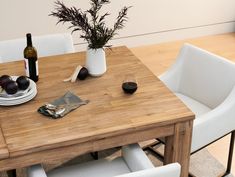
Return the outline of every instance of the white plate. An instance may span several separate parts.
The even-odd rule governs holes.
[[[35,82],[30,79],[28,80],[30,80],[30,84],[28,89],[27,89],[23,95],[18,96],[14,97],[14,96],[8,98],[4,97],[0,97],[0,106],[9,106],[18,105],[29,101],[33,99],[37,94],[37,87]],[[11,76],[13,80],[15,80],[19,77],[17,76]],[[19,93],[23,91],[21,91],[16,92]]]
[[[30,84],[27,90],[23,91],[19,91],[15,94],[23,93],[24,94],[19,96],[9,95],[7,94],[5,95],[10,97],[1,97],[0,95],[0,102],[6,101],[10,101],[22,99],[34,93],[36,89],[36,85],[35,82],[30,79],[29,78]],[[15,80],[19,77],[17,76],[11,76],[13,80]]]
[[[29,101],[33,99],[37,94],[37,90],[35,90],[32,94],[24,98],[16,100],[5,101],[1,101],[0,104],[0,106],[9,106],[18,105]]]

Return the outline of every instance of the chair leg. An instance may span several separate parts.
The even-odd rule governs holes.
[[[11,170],[7,171],[7,173],[8,177],[16,177],[17,176],[16,173],[16,169]]]
[[[190,173],[189,173],[188,177],[196,177]]]
[[[155,142],[144,147],[143,148],[144,151],[150,151],[152,155],[153,155],[158,159],[163,162],[164,160],[164,156],[156,150],[155,151],[154,146],[162,144],[164,144],[159,141],[157,142]],[[189,173],[188,177],[196,177],[194,175],[189,172]]]
[[[234,130],[231,134],[230,143],[229,149],[229,153],[228,158],[226,171],[224,175],[221,176],[224,177],[229,174],[231,173],[231,168],[233,155],[234,143],[235,136],[235,132]]]
[[[94,160],[98,160],[98,152],[96,151],[97,152],[92,152],[90,153]]]
[[[143,149],[144,151],[149,150],[152,154],[153,155],[161,161],[164,161],[164,155],[163,155],[156,150],[155,151],[154,146],[156,146],[162,144],[159,140],[158,142],[155,142],[143,147]]]
[[[231,172],[231,168],[233,155],[234,143],[235,136],[235,132],[234,130],[231,134],[230,144],[229,153],[228,161],[227,166],[226,172],[229,173]]]
[[[164,156],[157,151],[151,146],[150,146],[148,147],[147,147],[143,149],[144,151],[149,150],[152,154],[153,155],[161,161],[163,162],[164,160]]]

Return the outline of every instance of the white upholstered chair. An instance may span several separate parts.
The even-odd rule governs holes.
[[[81,164],[66,167],[62,167],[58,169],[53,170],[47,173],[46,174],[44,170],[41,165],[35,165],[28,168],[27,171],[28,177],[180,177],[180,165],[177,163],[170,164],[165,166],[155,168],[151,162],[138,144],[134,144],[122,147],[122,157],[118,157],[112,160],[103,159],[95,160]]]
[[[51,55],[56,55],[75,52],[74,51],[74,49],[73,42],[71,34],[67,33],[64,33],[60,34],[53,34],[41,36],[33,36],[32,38],[33,46],[37,49],[38,55],[38,57],[50,56]],[[24,48],[26,47],[26,38],[20,38],[18,39],[8,40],[4,41],[0,41],[0,63],[21,60],[24,58],[23,55]]]
[[[221,57],[189,44],[185,44],[182,48],[178,56],[174,65],[170,67],[168,71],[159,76],[160,80],[164,82],[169,89],[183,102],[195,113],[197,119],[194,119],[192,140],[191,153],[193,153],[199,150],[230,133],[231,133],[230,148],[229,157],[226,174],[230,173],[233,150],[235,123],[235,64]]]

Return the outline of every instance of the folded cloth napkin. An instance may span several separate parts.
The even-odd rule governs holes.
[[[89,101],[90,100],[83,100],[71,92],[69,90],[65,95],[57,99],[50,103],[46,104],[42,106],[38,109],[38,112],[44,115],[52,118],[55,119],[64,117],[64,116],[73,110],[74,110],[82,105],[86,105]]]

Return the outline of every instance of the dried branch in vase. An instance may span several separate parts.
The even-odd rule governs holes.
[[[88,42],[88,47],[92,49],[96,49],[106,47],[110,47],[110,45],[107,45],[108,41],[117,35],[117,31],[123,28],[125,23],[127,20],[127,14],[129,7],[123,7],[119,13],[113,26],[114,27],[108,27],[105,23],[105,18],[110,15],[108,12],[102,15],[98,15],[103,5],[110,3],[110,0],[90,0],[91,8],[83,12],[80,8],[72,7],[66,7],[64,3],[59,0],[55,2],[55,11],[51,12],[50,16],[54,16],[58,18],[58,23],[63,23],[70,22],[70,28],[73,28],[72,33],[76,31],[82,31],[80,37],[84,39]]]

